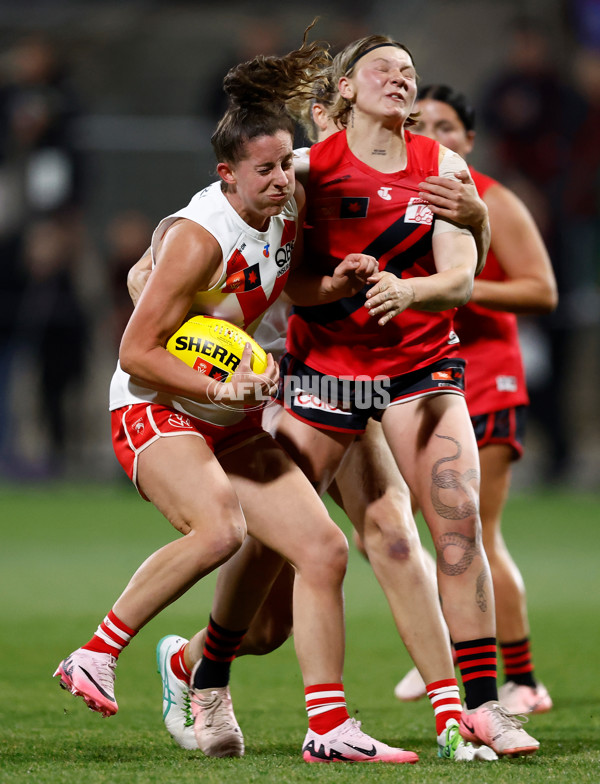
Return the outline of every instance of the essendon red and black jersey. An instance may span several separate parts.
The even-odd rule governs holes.
[[[350,253],[366,253],[378,259],[380,270],[391,271],[399,277],[427,276],[435,272],[432,251],[433,214],[419,196],[418,184],[427,176],[438,174],[439,144],[431,139],[406,132],[408,162],[405,170],[389,174],[375,170],[356,158],[348,148],[345,131],[340,131],[310,149],[310,168],[307,186],[307,215],[305,233],[305,262],[316,270],[329,272]],[[454,355],[452,317],[454,310],[436,313],[408,309],[381,328],[364,307],[368,286],[355,296],[317,307],[295,307],[289,321],[287,349],[294,356],[319,371],[333,375],[399,375]]]
[[[467,360],[466,379],[466,400],[471,416],[483,414],[529,403],[518,336],[517,317],[512,313],[493,310],[470,302],[457,309],[454,321],[456,331],[460,340],[460,356]],[[498,281],[503,281],[506,277],[491,248],[479,279]],[[471,173],[479,194],[482,198],[489,187],[498,183],[495,180],[470,168]]]

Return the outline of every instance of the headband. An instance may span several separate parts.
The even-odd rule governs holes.
[[[383,47],[393,46],[400,49],[405,50],[403,46],[395,42],[388,42],[384,43],[378,43],[359,53],[352,58],[345,71],[345,74],[348,74],[359,60],[367,54],[376,49]]]

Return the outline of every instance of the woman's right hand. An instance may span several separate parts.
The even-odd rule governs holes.
[[[220,401],[229,408],[236,407],[243,408],[249,405],[267,402],[276,394],[279,378],[279,366],[274,360],[272,354],[267,354],[267,366],[264,372],[260,374],[255,373],[251,368],[252,352],[252,347],[250,343],[246,343],[243,351],[242,358],[230,381],[225,383],[216,381],[209,392],[209,396],[217,405]]]

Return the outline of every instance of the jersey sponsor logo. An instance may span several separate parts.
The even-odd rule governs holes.
[[[369,201],[369,197],[341,197],[340,212],[339,218],[343,219],[354,218],[364,218],[367,216]]]
[[[301,389],[296,388],[293,393],[294,405],[302,408],[309,409],[323,410],[333,413],[351,416],[351,411],[345,411],[328,402],[324,401],[314,394],[306,393]]]
[[[515,376],[500,375],[496,377],[496,385],[497,391],[504,392],[518,392],[518,382]]]
[[[263,255],[266,259],[267,258],[269,257],[270,249],[270,245],[271,244],[267,243],[264,248],[263,251]]]
[[[447,343],[448,345],[452,345],[460,343],[460,340],[457,334],[454,330],[450,330],[448,337]]]
[[[262,283],[259,264],[258,263],[234,273],[227,278],[225,287],[222,289],[223,293],[234,293],[238,294],[242,292],[250,291],[261,286]]]
[[[389,187],[384,187],[382,186],[377,192],[379,196],[383,199],[387,201],[392,199],[391,192],[391,188]]]
[[[279,277],[288,271],[291,263],[292,253],[295,243],[293,240],[278,248],[278,249],[275,255],[275,262],[278,268],[277,277]]]
[[[452,367],[432,372],[431,377],[432,381],[436,381],[444,383],[446,382],[455,383],[460,382],[463,376],[463,370],[459,367]]]
[[[409,201],[406,210],[404,220],[407,223],[416,223],[428,225],[431,225],[433,221],[433,214],[430,209],[425,200],[418,197],[412,197]]]
[[[170,414],[167,421],[172,426],[177,428],[188,429],[192,427],[189,417],[179,414]]]
[[[141,434],[144,430],[145,426],[144,422],[142,418],[139,418],[133,425],[133,429],[137,434]]]

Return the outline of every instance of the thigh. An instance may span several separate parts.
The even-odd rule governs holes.
[[[484,540],[486,550],[492,545],[495,537],[500,532],[502,511],[506,502],[509,490],[514,453],[512,446],[505,444],[495,444],[491,443],[479,449],[481,472],[480,510]]]
[[[187,534],[192,530],[213,527],[220,517],[239,517],[242,524],[243,517],[237,497],[229,479],[204,439],[190,434],[159,438],[142,451],[138,457],[137,482],[140,490],[181,533]]]
[[[355,434],[344,433],[328,430],[323,430],[299,420],[284,410],[277,419],[275,437],[277,441],[291,457],[321,494],[327,490],[348,448],[355,438]]]
[[[281,555],[295,567],[309,551],[320,561],[329,548],[346,547],[344,535],[335,523],[331,520],[323,503],[306,476],[281,446],[272,437],[265,437],[248,446],[244,446],[224,456],[222,462],[243,508],[249,532],[257,539]]]
[[[477,515],[480,479],[478,452],[473,430],[464,398],[453,394],[438,394],[395,405],[387,409],[382,420],[385,434],[395,459],[429,525],[435,520],[444,527],[452,522]]]
[[[389,522],[397,528],[407,525],[412,529],[414,525],[410,504],[410,491],[400,472],[379,422],[371,420],[365,433],[357,438],[348,450],[335,477],[335,482],[344,510],[361,536],[367,521],[367,511],[370,506],[382,500],[386,503],[386,508],[392,508],[398,511]]]

